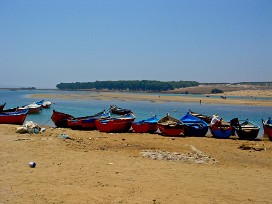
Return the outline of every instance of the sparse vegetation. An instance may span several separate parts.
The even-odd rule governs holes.
[[[223,93],[224,92],[220,89],[215,88],[211,90],[211,94]]]

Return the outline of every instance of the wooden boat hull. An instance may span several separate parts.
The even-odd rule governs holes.
[[[13,124],[22,125],[24,122],[27,116],[28,112],[28,110],[22,110],[24,111],[10,112],[4,112],[0,113],[0,124]]]
[[[260,129],[261,128],[252,122],[248,120],[246,120],[240,124],[239,120],[236,118],[232,120],[231,123],[232,125],[232,121],[236,120],[238,121],[238,125],[237,122],[234,122],[234,124],[237,124],[233,126],[236,133],[239,138],[239,139],[248,140],[254,140],[258,135]]]
[[[137,123],[132,123],[132,128],[135,133],[153,133],[157,131],[158,129],[158,124],[156,123],[139,123],[135,122]]]
[[[132,114],[128,114],[118,118],[99,119],[98,118],[95,122],[97,129],[101,132],[108,132],[106,133],[115,132],[128,132],[131,127],[132,122],[135,120],[135,116]]]
[[[70,119],[68,119],[68,124],[67,124],[69,128],[73,129],[77,129],[82,130],[88,129],[92,130],[97,129],[95,124],[95,120],[102,118],[109,118],[110,116],[110,114],[103,111],[102,112],[95,114],[97,115],[82,117]]]
[[[269,140],[272,141],[272,126],[271,121],[272,123],[271,118],[267,119],[269,120],[263,121],[262,122],[263,124],[264,134],[268,136]]]
[[[256,136],[257,138],[259,132],[259,128],[255,128],[255,129],[248,130],[242,129],[235,129],[236,132],[238,137],[240,138],[238,139],[247,140],[252,140],[256,139]]]
[[[57,128],[58,127],[67,128],[68,126],[68,119],[72,119],[75,118],[71,115],[63,113],[53,110],[53,115],[52,113],[51,119]]]
[[[230,137],[232,133],[232,129],[234,128],[230,127],[226,128],[214,127],[210,127],[210,131],[212,135],[216,138],[222,139],[226,139]]]
[[[27,114],[35,114],[40,113],[41,109],[41,106],[37,107],[29,107],[29,113]]]
[[[183,123],[182,125],[173,125],[175,126],[170,125],[166,125],[158,124],[159,129],[162,134],[169,136],[180,136],[184,134],[184,127]]]
[[[102,120],[96,120],[95,122],[97,129],[101,132],[108,132],[106,133],[115,132],[128,132],[131,127],[131,123],[135,120],[133,119],[128,119],[126,120],[112,120],[108,122],[106,122]]]
[[[172,117],[167,114],[165,117],[161,118],[158,122],[158,126],[161,133],[168,136],[179,136],[184,134],[184,126],[183,122],[177,119]]]
[[[78,119],[74,118],[76,119],[69,119],[67,123],[68,127],[72,129],[96,129],[95,120],[97,119],[94,119],[90,118],[92,119],[87,118],[83,119]]]
[[[208,124],[202,120],[194,116],[193,116],[189,113],[188,112],[185,116],[180,119],[183,123],[185,126],[184,135],[189,136],[205,136],[207,134],[208,130]]]
[[[153,133],[157,131],[158,129],[158,121],[159,119],[154,115],[153,117],[143,120],[137,122],[133,122],[132,124],[132,128],[134,132],[139,133]]]
[[[207,134],[208,130],[209,129],[207,125],[205,126],[200,125],[202,124],[185,124],[185,126],[184,135],[189,136],[199,136],[197,137],[205,136]]]

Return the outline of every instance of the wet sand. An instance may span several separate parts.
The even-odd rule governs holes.
[[[243,96],[242,92],[233,93],[232,91],[232,95],[241,96],[236,98],[228,98],[231,92],[223,93],[225,94],[221,96],[226,96],[226,99],[209,97],[204,96],[194,97],[183,95],[167,95],[163,94],[159,95],[155,95],[142,93],[133,94],[133,93],[103,92],[79,92],[77,93],[69,93],[57,94],[59,93],[53,94],[32,94],[31,97],[38,98],[45,98],[49,100],[56,99],[74,99],[97,100],[118,100],[129,101],[136,100],[140,101],[163,102],[194,102],[203,103],[226,104],[244,105],[255,106],[265,106],[272,107],[272,102],[271,98],[272,94],[272,91],[265,91],[267,92],[259,91],[260,92],[254,91],[245,91]],[[255,97],[265,97],[268,99],[262,100],[256,100]],[[249,99],[243,98],[244,96],[255,96]]]
[[[0,125],[0,142],[1,146],[0,163],[1,172],[0,177],[0,203],[146,203],[249,203],[271,203],[271,195],[270,190],[272,186],[270,176],[272,172],[272,142],[265,139],[256,141],[244,141],[234,138],[223,140],[213,138],[209,136],[205,137],[167,137],[157,134],[147,134],[125,133],[108,134],[95,131],[80,131],[58,128],[47,128],[44,133],[35,134],[21,134],[15,133],[16,125]],[[143,153],[147,150],[156,154],[167,151],[173,155],[186,155],[192,159],[188,160],[155,160],[143,157]],[[30,168],[27,164],[31,161],[37,162],[36,168]],[[210,158],[209,162],[199,162],[203,154],[205,158]],[[71,139],[64,139],[60,137],[61,133],[68,135]],[[247,150],[241,148],[242,146],[251,147]]]

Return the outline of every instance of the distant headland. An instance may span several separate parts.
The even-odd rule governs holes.
[[[248,82],[226,83],[202,83],[194,81],[167,81],[145,80],[120,80],[116,81],[105,81],[85,82],[81,82],[61,83],[57,84],[55,89],[53,88],[47,88],[25,87],[5,87],[0,88],[1,89],[16,91],[19,90],[54,90],[77,91],[87,91],[110,92],[139,92],[162,93],[185,94],[223,94],[232,95],[232,93],[239,92],[239,94],[245,95],[246,94],[241,92],[252,91],[272,91],[272,81],[268,82]]]
[[[154,92],[165,93],[188,94],[215,94],[233,91],[252,90],[271,90],[272,86],[272,82],[250,82],[228,83],[201,83],[194,81],[166,81],[144,80],[121,80],[119,81],[105,81],[85,82],[65,83],[61,83],[56,85],[57,89],[62,90],[85,90],[102,91],[106,91],[139,92]]]

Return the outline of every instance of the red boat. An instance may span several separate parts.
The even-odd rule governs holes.
[[[113,132],[128,132],[131,127],[131,123],[135,120],[135,115],[131,113],[123,115],[122,115],[118,117],[105,119],[97,119],[95,122],[97,129],[101,132],[108,132],[106,133]]]
[[[2,104],[0,106],[0,112],[3,111],[4,107],[5,107],[6,103]]]
[[[110,116],[110,114],[105,112],[106,111],[102,111],[94,115],[90,116],[80,117],[76,118],[68,119],[68,127],[72,129],[77,129],[81,130],[86,129],[97,129],[95,124],[95,120],[102,118],[109,118]]]
[[[272,122],[270,117],[269,116],[268,120],[264,121],[263,119],[262,121],[264,132],[264,134],[268,136],[269,140],[272,141],[272,125],[271,121]]]
[[[184,134],[185,126],[181,121],[177,119],[172,117],[167,114],[168,115],[164,117],[159,120],[158,123],[159,130],[160,130],[162,134],[169,136],[180,136]]]
[[[21,110],[23,111],[9,112],[1,112],[0,115],[0,124],[13,124],[22,125],[24,122],[28,113],[28,110]]]
[[[75,118],[71,115],[60,112],[53,110],[53,115],[52,113],[51,119],[54,123],[56,126],[57,127],[67,128],[68,126],[68,119],[72,119]]]
[[[153,133],[157,131],[158,127],[158,119],[155,115],[154,117],[144,120],[139,121],[137,122],[133,122],[132,124],[132,128],[134,132],[139,133]]]

